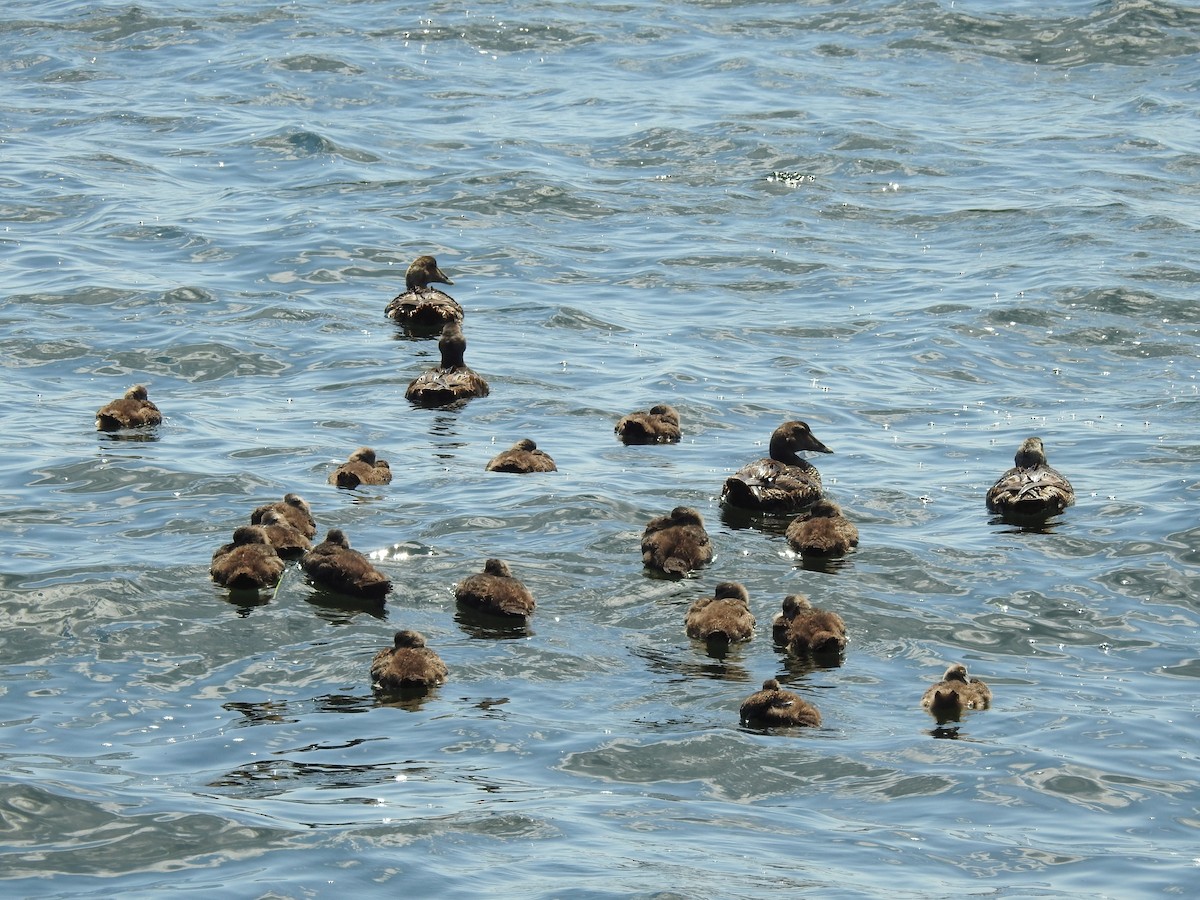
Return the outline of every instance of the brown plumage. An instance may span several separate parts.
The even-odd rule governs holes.
[[[710,563],[713,558],[712,545],[699,512],[695,508],[681,506],[672,510],[670,514],[653,519],[646,525],[641,543],[644,566],[678,577]]]
[[[128,389],[122,398],[112,401],[101,408],[96,415],[96,429],[102,431],[115,431],[123,429],[161,425],[162,417],[156,405],[148,399],[148,393],[145,385],[137,384]]]
[[[411,382],[404,397],[414,404],[430,407],[444,406],[460,400],[487,396],[490,389],[485,380],[465,364],[466,341],[461,328],[457,322],[448,322],[444,327],[438,346],[441,356],[441,365],[425,371]]]
[[[731,643],[749,640],[752,636],[756,621],[749,608],[749,596],[745,587],[738,582],[722,582],[715,587],[713,597],[697,599],[691,606],[685,615],[685,629],[689,637],[709,641]]]
[[[213,580],[219,585],[234,589],[256,589],[269,587],[278,583],[286,564],[270,543],[264,529],[255,525],[243,525],[233,531],[232,541],[218,548],[212,555],[210,573]]]
[[[311,542],[278,511],[271,509],[264,513],[258,524],[264,531],[269,542],[280,556],[286,559],[300,557],[311,548]]]
[[[354,489],[361,484],[372,485],[383,485],[391,483],[392,475],[388,462],[377,458],[374,450],[369,447],[361,447],[350,454],[348,460],[340,465],[329,477],[329,483],[341,488]]]
[[[427,648],[424,635],[409,629],[395,632],[393,646],[381,650],[374,655],[369,669],[374,688],[383,691],[395,691],[427,688],[442,684],[448,675],[447,666],[434,651]]]
[[[1014,467],[1005,472],[988,491],[986,497],[987,509],[1005,516],[1030,519],[1045,518],[1061,512],[1075,501],[1074,491],[1069,481],[1060,473],[1048,465],[1042,440],[1036,436],[1023,441],[1015,454]]]
[[[678,442],[681,437],[679,414],[673,407],[665,404],[658,404],[645,411],[633,412],[620,419],[613,430],[624,444],[649,444]]]
[[[309,540],[316,536],[317,528],[308,503],[296,493],[288,493],[279,501],[257,507],[251,514],[250,520],[252,524],[260,524],[267,512],[274,510],[284,517],[288,522]]]
[[[845,623],[839,614],[811,606],[807,598],[797,593],[784,598],[781,611],[774,618],[772,630],[776,643],[786,645],[791,652],[799,656],[815,654],[840,654],[845,650],[847,639]]]
[[[442,272],[433,256],[423,255],[412,261],[406,273],[406,291],[391,300],[384,313],[396,322],[413,330],[436,331],[449,322],[462,322],[463,311],[459,303],[446,293],[429,285],[434,282],[453,286],[451,279]]]
[[[857,527],[845,517],[840,506],[832,500],[821,498],[791,522],[786,531],[786,538],[793,549],[803,555],[820,556],[836,556],[844,554],[859,544],[859,535]]]
[[[924,694],[920,705],[938,718],[940,722],[960,718],[963,712],[970,709],[987,709],[990,705],[992,695],[989,687],[978,678],[968,678],[966,667],[961,664],[953,664],[947,668],[942,681],[929,687]]]
[[[535,610],[535,600],[527,588],[513,576],[509,566],[501,559],[491,558],[486,560],[483,572],[469,576],[456,586],[455,594],[458,604],[492,615],[510,617],[529,617]]]
[[[530,439],[523,439],[518,441],[509,449],[498,454],[487,463],[485,471],[525,474],[529,473],[557,471],[556,465],[551,457],[542,450],[538,449],[536,443]]]
[[[797,451],[834,452],[813,436],[806,422],[790,421],[782,424],[772,434],[769,450],[770,457],[758,460],[743,467],[725,481],[721,499],[726,503],[744,508],[775,512],[789,512],[805,508],[821,498],[822,492],[821,476],[816,468],[797,455]]]
[[[820,727],[821,715],[816,708],[795,693],[782,689],[778,681],[772,678],[764,681],[762,689],[752,694],[743,701],[739,710],[741,724],[750,727]]]
[[[392,588],[391,580],[372,565],[363,554],[351,548],[347,537],[341,529],[334,528],[329,531],[324,541],[317,545],[301,559],[301,566],[312,582],[327,589],[350,596],[374,600],[382,600]]]

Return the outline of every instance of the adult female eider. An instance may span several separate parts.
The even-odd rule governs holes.
[[[822,718],[816,708],[793,692],[782,689],[778,681],[772,678],[764,681],[761,690],[752,694],[743,701],[739,710],[741,724],[750,727],[820,727]]]
[[[987,709],[990,705],[992,695],[989,687],[978,678],[968,678],[966,666],[959,664],[952,664],[945,672],[942,681],[929,687],[924,693],[921,704],[925,709],[942,721],[959,718],[964,711]]]
[[[695,508],[679,506],[675,508],[667,515],[653,519],[646,525],[641,542],[643,561],[646,567],[674,576],[682,576],[711,562],[713,558],[712,545],[701,516]]]
[[[357,488],[360,484],[371,485],[383,485],[391,483],[392,475],[389,464],[386,460],[378,459],[374,450],[369,447],[361,447],[350,454],[348,460],[340,465],[329,477],[329,483],[341,488],[352,489]]]
[[[846,518],[838,504],[826,498],[818,500],[791,522],[786,530],[785,536],[792,549],[804,555],[826,557],[843,555],[859,544],[858,528]]]
[[[620,440],[627,445],[638,444],[675,443],[681,440],[680,420],[678,412],[670,405],[658,404],[648,410],[631,413],[621,418],[613,429]]]
[[[457,585],[455,591],[456,601],[461,605],[489,615],[513,618],[528,618],[534,611],[536,604],[531,593],[512,573],[506,562],[496,558],[486,560],[483,572],[469,576]]]
[[[532,439],[523,439],[516,442],[511,448],[496,455],[485,466],[485,471],[522,474],[557,471],[555,461],[544,451],[539,449]]]
[[[736,582],[723,582],[715,586],[714,596],[696,600],[687,611],[685,618],[685,630],[689,637],[710,642],[733,643],[751,640],[756,622],[749,608],[749,596],[745,586]]]
[[[802,595],[794,594],[784,598],[781,611],[775,615],[772,626],[773,637],[778,644],[786,645],[789,651],[798,656],[805,656],[813,654],[841,654],[845,649],[847,640],[845,623],[840,615],[811,605],[810,601]]]
[[[448,322],[444,327],[438,346],[441,356],[441,364],[424,372],[411,382],[405,394],[406,399],[415,404],[428,407],[438,407],[474,397],[483,397],[489,395],[489,387],[486,381],[465,364],[466,341],[461,328],[457,322]]]
[[[371,660],[370,673],[374,689],[382,691],[397,691],[429,688],[443,683],[448,675],[448,668],[435,652],[427,648],[424,635],[412,630],[400,630],[395,633],[392,646],[378,651]]]
[[[264,529],[255,525],[242,525],[233,532],[232,541],[218,548],[212,555],[210,573],[213,580],[219,585],[233,589],[257,589],[269,587],[278,583],[286,564],[270,543]]]
[[[1018,518],[1045,518],[1061,512],[1075,501],[1074,491],[1068,480],[1060,473],[1048,465],[1042,440],[1038,437],[1029,437],[1022,442],[1014,457],[1014,467],[1005,472],[987,492],[986,501],[989,511]]]
[[[788,421],[776,428],[770,439],[769,452],[770,456],[744,466],[725,481],[721,500],[734,506],[771,512],[787,512],[803,509],[822,497],[821,475],[816,468],[797,455],[797,451],[834,452],[812,435],[808,425],[801,421]]]
[[[161,413],[155,404],[148,399],[148,393],[145,385],[137,384],[128,389],[122,397],[103,406],[96,414],[96,430],[109,432],[132,428],[151,427],[161,424],[162,418]]]
[[[430,287],[431,282],[452,285],[451,279],[439,268],[435,258],[429,255],[423,255],[411,262],[406,274],[406,291],[390,301],[384,313],[399,324],[415,330],[436,331],[449,321],[462,322],[463,311],[459,303],[449,295],[438,289]]]
[[[268,512],[274,510],[284,517],[293,527],[310,540],[316,536],[317,528],[308,503],[296,493],[288,493],[279,501],[259,506],[251,513],[250,520],[252,524],[260,524]]]
[[[312,582],[321,587],[353,597],[372,600],[382,600],[392,588],[391,580],[372,565],[364,555],[351,548],[347,537],[341,529],[334,528],[329,531],[325,540],[304,555],[300,565]]]

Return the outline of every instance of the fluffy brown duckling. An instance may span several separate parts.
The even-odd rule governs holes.
[[[713,558],[713,548],[700,514],[695,508],[679,506],[672,510],[670,514],[653,519],[646,525],[642,538],[641,544],[644,566],[673,576],[682,576],[711,562]]]
[[[1014,457],[1014,467],[1005,472],[987,492],[986,501],[989,511],[1010,517],[1034,519],[1052,517],[1074,503],[1075,495],[1070,482],[1059,472],[1048,465],[1042,440],[1036,436],[1023,440]]]
[[[389,578],[373,566],[366,556],[351,548],[347,537],[341,529],[330,529],[324,541],[314,547],[301,558],[301,566],[312,582],[327,589],[350,596],[372,600],[383,600],[393,587]]]
[[[435,652],[427,648],[425,637],[418,632],[411,630],[400,630],[395,633],[392,647],[382,649],[374,655],[370,668],[371,679],[375,688],[382,691],[396,691],[427,688],[442,684],[448,676],[448,668]]]
[[[786,645],[791,652],[799,656],[814,654],[840,654],[845,650],[847,639],[845,623],[839,614],[811,606],[807,598],[797,593],[784,598],[781,611],[773,619],[772,632],[776,643]]]
[[[411,382],[404,397],[414,404],[430,407],[444,406],[460,400],[487,396],[490,390],[486,381],[465,364],[466,341],[461,328],[457,322],[447,322],[438,343],[442,364],[425,371]]]
[[[786,530],[786,538],[792,549],[804,555],[826,557],[843,555],[859,544],[859,535],[857,527],[845,517],[840,506],[832,500],[820,498],[790,523]]]
[[[232,541],[218,548],[212,555],[210,573],[213,580],[219,585],[233,589],[257,589],[270,587],[278,583],[286,564],[270,543],[264,528],[254,525],[239,526],[233,533]]]
[[[361,447],[350,454],[348,460],[340,465],[329,477],[329,483],[341,488],[352,489],[357,488],[360,484],[371,485],[383,485],[391,483],[392,475],[389,464],[386,460],[378,459],[374,450],[369,447]]]
[[[968,678],[966,666],[959,664],[953,664],[947,668],[942,681],[930,686],[924,693],[921,704],[927,710],[938,718],[939,722],[960,718],[964,711],[975,709],[987,709],[990,705],[992,695],[989,687],[978,678]]]
[[[144,385],[139,384],[133,386],[126,391],[123,397],[112,401],[101,408],[96,415],[96,430],[111,432],[123,429],[158,426],[162,422],[162,415],[156,405],[148,399],[148,392]]]
[[[270,509],[261,516],[258,524],[265,532],[269,541],[280,557],[286,559],[299,557],[311,549],[311,541],[290,523],[278,510]]]
[[[776,679],[771,678],[764,681],[762,688],[745,699],[740,707],[740,723],[749,727],[820,727],[821,715],[817,709],[798,695],[782,688]]]
[[[614,429],[619,439],[627,445],[638,444],[675,443],[681,439],[680,420],[677,410],[670,405],[658,404],[645,411],[639,411],[628,414],[619,420]]]
[[[726,479],[722,493],[721,501],[740,507],[771,512],[788,512],[803,509],[822,497],[821,475],[816,468],[797,455],[798,451],[829,453],[834,452],[813,436],[808,425],[801,421],[788,421],[776,428],[770,439],[769,456],[748,464]]]
[[[507,563],[499,559],[491,558],[486,560],[483,572],[469,576],[456,586],[455,595],[458,603],[477,611],[496,616],[527,618],[534,612],[536,603],[531,593],[512,573]]]
[[[697,599],[691,606],[685,615],[685,629],[689,637],[714,642],[732,643],[746,641],[752,637],[756,621],[749,608],[749,596],[745,586],[736,582],[722,582],[715,587],[713,597]]]
[[[309,504],[296,493],[288,493],[279,501],[257,507],[251,514],[250,520],[252,524],[260,524],[265,515],[272,510],[278,512],[284,519],[309,540],[313,539],[316,535],[317,529]]]
[[[532,439],[523,439],[516,442],[511,448],[496,455],[486,465],[485,470],[498,472],[522,474],[557,471],[557,467],[553,459],[545,452],[539,449]]]
[[[462,322],[463,311],[459,303],[449,295],[438,289],[429,286],[434,282],[453,286],[453,281],[440,269],[434,257],[429,255],[421,255],[412,262],[406,271],[406,291],[391,300],[384,313],[399,324],[415,330],[435,331],[448,322]]]

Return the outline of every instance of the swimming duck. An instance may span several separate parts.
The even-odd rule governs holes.
[[[427,370],[412,381],[405,394],[406,399],[418,405],[432,407],[448,405],[458,400],[488,396],[489,387],[485,380],[466,365],[464,360],[466,341],[461,328],[457,322],[447,322],[444,327],[438,346],[441,354],[441,365]]]
[[[749,608],[749,596],[745,586],[736,582],[723,582],[715,586],[713,597],[697,599],[691,606],[685,615],[685,629],[689,637],[709,641],[732,643],[751,640],[756,621]]]
[[[695,508],[679,506],[672,510],[670,514],[653,519],[646,526],[642,537],[641,546],[644,565],[669,575],[680,576],[710,563],[713,558],[713,549],[701,516]]]
[[[491,558],[486,560],[483,572],[469,576],[456,586],[455,594],[457,603],[485,613],[497,616],[527,618],[535,611],[535,600],[527,588],[513,576],[508,564],[499,559]]]
[[[370,672],[374,688],[383,691],[395,691],[418,688],[426,688],[442,684],[448,675],[448,668],[435,652],[427,648],[425,637],[412,629],[395,632],[393,646],[377,651],[371,663]]]
[[[658,404],[645,411],[633,412],[620,419],[613,430],[624,444],[649,444],[678,442],[681,437],[679,414],[673,407],[665,404]]]
[[[781,611],[774,618],[772,628],[773,636],[777,644],[785,644],[792,653],[799,656],[814,654],[840,654],[845,650],[847,639],[845,623],[839,614],[811,606],[810,600],[802,595],[794,594],[784,598]]]
[[[987,492],[986,499],[988,511],[1023,518],[1044,518],[1057,514],[1073,503],[1075,498],[1072,486],[1062,474],[1048,465],[1042,440],[1036,436],[1024,440],[1015,454],[1014,467],[1005,472]]]
[[[320,586],[336,592],[363,599],[382,600],[392,588],[391,580],[372,565],[363,554],[351,548],[347,536],[340,528],[330,529],[324,541],[305,554],[301,561],[301,566],[312,582]]]
[[[835,556],[844,554],[859,544],[858,528],[846,518],[838,504],[826,498],[817,501],[788,525],[785,535],[789,545],[796,551],[804,555],[821,556]]]
[[[770,456],[744,466],[726,480],[722,493],[722,501],[741,507],[766,511],[785,512],[803,509],[821,498],[822,487],[820,474],[816,468],[796,454],[800,450],[827,453],[834,452],[812,435],[808,425],[800,420],[782,423],[771,435],[769,450]]]
[[[966,666],[960,664],[953,664],[946,670],[942,681],[929,687],[924,693],[921,705],[940,720],[958,719],[965,710],[974,709],[987,709],[991,704],[991,689],[983,682],[976,678],[968,678]]]
[[[96,415],[96,430],[109,432],[130,428],[154,426],[161,424],[162,416],[156,405],[148,399],[148,393],[145,385],[137,384],[128,389],[122,398],[112,401],[101,408]]]
[[[352,489],[357,488],[360,484],[373,485],[383,485],[391,483],[392,475],[388,461],[377,459],[374,449],[367,447],[361,447],[353,452],[345,463],[341,464],[329,477],[329,483],[341,488]]]
[[[820,727],[822,717],[817,709],[798,695],[782,688],[775,678],[764,680],[761,690],[752,694],[743,701],[739,710],[741,724],[752,727]]]
[[[532,439],[521,439],[509,449],[498,454],[487,463],[485,471],[525,474],[529,473],[557,471],[556,465],[550,456],[538,448]]]
[[[257,525],[243,525],[233,531],[232,541],[218,548],[212,555],[210,575],[217,584],[234,589],[256,589],[269,587],[277,584],[286,565],[270,543],[264,530]]]
[[[316,536],[317,528],[308,503],[296,493],[288,493],[279,501],[257,507],[251,514],[250,520],[252,524],[259,524],[268,511],[274,510],[284,517],[293,527],[310,540]]]
[[[422,255],[411,263],[406,273],[406,291],[391,300],[384,313],[399,324],[418,330],[439,330],[447,321],[462,322],[463,311],[459,303],[443,291],[430,287],[431,282],[453,285],[452,280],[439,268],[435,258],[429,255]]]
[[[258,524],[266,533],[268,540],[279,556],[286,559],[299,557],[312,548],[310,540],[296,528],[277,509],[268,509],[260,518]]]

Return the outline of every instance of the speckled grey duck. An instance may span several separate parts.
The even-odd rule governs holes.
[[[841,616],[836,613],[814,607],[807,598],[799,594],[792,594],[784,598],[781,611],[775,615],[772,625],[773,638],[777,644],[786,645],[789,651],[798,656],[814,654],[839,654],[845,651],[847,640],[846,626]]]
[[[815,502],[788,525],[785,536],[792,549],[804,555],[827,557],[843,555],[859,544],[858,528],[845,517],[840,506],[832,500],[823,497]]]
[[[365,555],[351,548],[347,537],[341,529],[334,528],[329,531],[324,541],[317,545],[301,559],[301,566],[311,581],[320,586],[345,595],[370,600],[383,600],[392,588],[390,579],[372,565]]]
[[[775,678],[764,680],[762,689],[748,696],[742,703],[739,711],[741,724],[750,727],[820,727],[821,715],[817,709],[798,695],[782,688]]]
[[[833,452],[812,434],[808,425],[801,421],[788,421],[776,428],[770,439],[769,458],[763,458],[743,467],[725,481],[721,500],[737,507],[774,512],[787,512],[801,510],[822,497],[821,475],[816,468],[797,455],[797,451]]]
[[[685,629],[688,636],[700,640],[732,643],[750,640],[753,635],[756,621],[749,608],[749,596],[745,586],[736,582],[722,582],[715,586],[714,596],[696,600],[687,611],[685,618]]]
[[[259,589],[273,586],[278,583],[286,564],[270,543],[264,529],[255,525],[238,526],[233,533],[231,542],[220,547],[212,555],[210,573],[213,580],[219,585],[234,589]]]
[[[374,689],[382,691],[398,691],[427,688],[443,684],[448,675],[448,668],[438,655],[427,647],[425,636],[413,630],[400,630],[395,633],[392,647],[384,648],[376,653],[371,662],[370,673]]]
[[[434,282],[453,286],[453,281],[441,270],[433,256],[423,255],[411,262],[406,274],[406,291],[391,300],[384,313],[399,324],[411,329],[436,332],[447,322],[462,322],[463,311],[460,305],[453,297],[438,289],[429,286]]]
[[[513,575],[507,563],[496,558],[486,560],[483,572],[469,576],[457,585],[455,591],[456,601],[465,607],[491,615],[515,618],[527,618],[533,614],[536,604],[531,592]]]
[[[713,558],[713,548],[700,513],[694,508],[681,506],[675,508],[667,515],[653,519],[646,525],[641,542],[643,561],[646,567],[674,576],[682,576],[711,562]]]
[[[622,442],[628,445],[633,444],[675,443],[681,440],[680,418],[677,410],[670,405],[658,404],[645,411],[633,412],[620,419],[613,429]]]
[[[162,416],[156,405],[148,399],[148,392],[144,385],[139,384],[131,387],[126,391],[123,397],[112,401],[101,408],[96,415],[96,430],[109,432],[132,428],[151,427],[161,424]]]
[[[269,509],[260,518],[258,524],[265,532],[269,542],[275,549],[279,556],[285,559],[298,558],[311,549],[311,541],[276,509]]]
[[[985,683],[976,678],[968,678],[966,666],[959,664],[953,664],[946,669],[942,681],[930,686],[925,692],[921,702],[922,707],[942,721],[959,718],[965,710],[980,710],[989,708],[992,696],[990,689]]]
[[[539,449],[532,439],[523,439],[516,442],[511,448],[496,455],[486,464],[485,471],[522,474],[557,471],[557,467],[553,459],[544,451]]]
[[[374,450],[369,447],[360,447],[351,454],[346,462],[339,465],[335,471],[331,473],[328,480],[330,484],[347,489],[357,488],[360,484],[371,485],[385,485],[391,483],[392,475],[389,464],[386,460],[378,459]]]
[[[251,514],[250,520],[252,524],[259,524],[267,512],[274,510],[284,517],[288,522],[309,540],[315,538],[317,531],[317,527],[308,503],[296,493],[288,493],[279,501],[259,506]]]
[[[486,381],[465,364],[466,341],[461,328],[456,322],[450,322],[445,325],[438,345],[441,356],[441,364],[424,372],[411,382],[405,394],[406,399],[417,405],[431,407],[444,406],[460,400],[487,396],[490,390]]]
[[[1045,518],[1061,512],[1075,501],[1075,494],[1070,482],[1060,473],[1048,465],[1042,440],[1036,436],[1024,440],[1015,454],[1014,467],[1005,472],[987,492],[986,501],[988,510],[1002,515],[1025,518]]]

